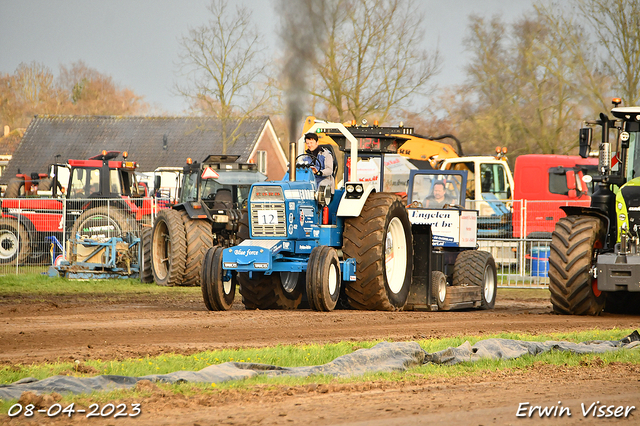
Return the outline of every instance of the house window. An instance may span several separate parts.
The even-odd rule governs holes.
[[[257,164],[259,172],[266,174],[267,172],[267,152],[265,151],[257,151]]]

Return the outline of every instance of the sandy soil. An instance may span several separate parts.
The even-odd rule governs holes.
[[[60,360],[118,359],[171,352],[188,354],[208,349],[267,346],[276,344],[315,343],[373,339],[408,340],[469,334],[480,335],[504,331],[536,334],[593,329],[638,328],[639,316],[604,314],[599,317],[574,317],[553,315],[548,298],[523,296],[508,292],[499,292],[495,311],[435,312],[431,313],[338,311],[323,313],[301,310],[292,312],[270,311],[244,311],[239,303],[229,312],[207,312],[196,289],[193,293],[179,296],[153,295],[49,297],[36,299],[0,297],[0,364],[8,365]],[[159,389],[143,403],[143,414],[135,419],[92,419],[92,423],[153,425],[166,424],[350,424],[541,424],[601,423],[607,419],[581,415],[581,403],[590,404],[597,401],[607,405],[640,406],[640,366],[620,364],[604,365],[597,363],[574,368],[538,365],[522,371],[490,373],[461,379],[418,380],[404,384],[376,383],[240,391],[223,391],[212,396],[188,398],[165,394]],[[516,416],[519,403],[528,402],[532,405],[555,406],[559,401],[573,413],[559,418],[520,418]],[[87,419],[48,419],[40,417],[35,423],[84,423]],[[617,420],[638,425],[638,414],[632,409],[629,417]],[[22,423],[25,419],[12,419],[11,424]]]

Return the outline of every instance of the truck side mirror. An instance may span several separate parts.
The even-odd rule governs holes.
[[[156,175],[154,178],[154,193],[157,193],[159,190],[161,186],[161,177],[160,175]]]
[[[579,132],[579,155],[583,158],[587,158],[590,150],[592,138],[592,128],[588,127],[586,128],[581,128]]]

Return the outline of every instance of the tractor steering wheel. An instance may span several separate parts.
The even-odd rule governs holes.
[[[317,161],[317,157],[312,154],[306,153],[297,156],[295,161],[296,165],[296,167],[305,168],[309,168],[313,166],[314,166],[314,161]],[[305,163],[307,162],[302,163],[298,163],[298,160],[303,157],[310,157],[311,159],[311,163]]]

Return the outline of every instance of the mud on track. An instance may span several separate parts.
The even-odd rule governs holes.
[[[171,295],[128,294],[124,295],[85,295],[41,297],[31,299],[12,296],[0,297],[0,320],[1,364],[27,364],[36,362],[77,359],[119,359],[170,352],[189,354],[207,349],[269,346],[277,344],[318,343],[379,339],[404,340],[457,336],[466,334],[481,335],[502,332],[515,332],[537,334],[593,329],[638,328],[640,317],[604,314],[598,317],[561,316],[553,314],[545,291],[499,290],[495,310],[489,311],[474,310],[453,312],[371,312],[338,310],[327,314],[307,310],[289,311],[245,311],[238,301],[229,312],[210,312],[205,309],[199,289],[194,288],[192,293]]]
[[[17,298],[13,296],[0,297],[0,363],[6,365],[77,359],[119,359],[171,352],[189,354],[208,349],[269,346],[277,344],[318,343],[375,339],[407,340],[511,332],[538,334],[594,329],[639,328],[640,317],[605,314],[599,317],[571,317],[554,315],[545,292],[499,290],[495,310],[427,313],[338,311],[323,313],[302,310],[290,312],[272,311],[245,311],[238,302],[230,312],[209,312],[205,310],[198,288],[191,293],[176,295],[79,295],[60,297]],[[468,377],[425,379],[418,377],[414,381],[395,383],[384,382],[267,388],[256,387],[247,391],[226,390],[203,396],[187,397],[166,393],[152,384],[152,395],[136,402],[142,403],[143,415],[134,419],[117,419],[120,425],[260,424],[267,425],[316,424],[320,425],[495,424],[602,424],[603,419],[582,416],[580,404],[601,401],[605,404],[640,406],[640,364],[595,363],[572,367],[537,365],[521,370],[487,372]],[[572,417],[525,419],[515,417],[519,402],[527,401],[534,405],[561,405],[571,407]],[[47,419],[41,416],[29,422],[23,418],[10,420],[0,412],[0,424],[86,424],[84,417]],[[114,424],[115,419],[92,419],[91,424]],[[633,411],[625,424],[636,424],[640,415]]]

